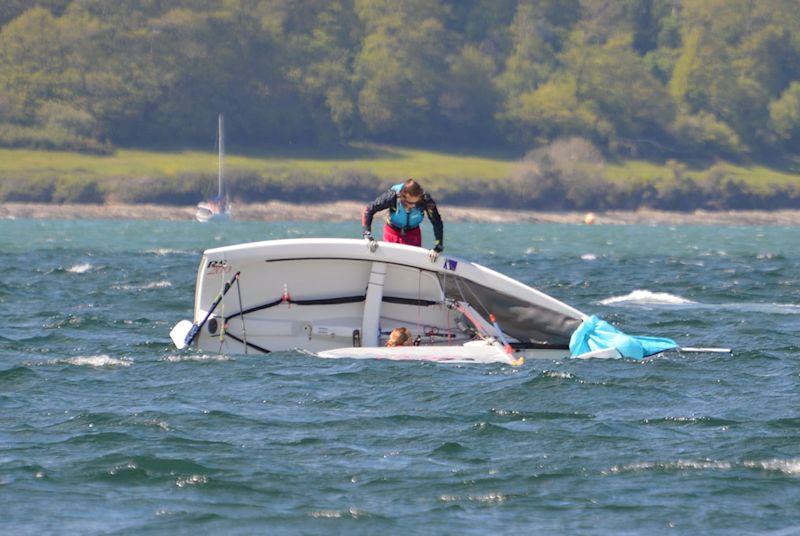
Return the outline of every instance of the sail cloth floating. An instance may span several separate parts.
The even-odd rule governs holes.
[[[571,336],[569,347],[572,357],[624,357],[634,359],[642,359],[665,351],[678,349],[678,345],[673,339],[626,335],[607,322],[602,320],[596,316],[592,315],[584,320]],[[619,355],[607,354],[608,350],[615,350]]]

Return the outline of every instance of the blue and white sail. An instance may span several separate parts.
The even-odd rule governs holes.
[[[627,335],[599,317],[593,315],[586,318],[571,336],[569,345],[571,357],[622,357],[634,359],[642,359],[669,350],[678,349],[678,344],[672,339],[655,337]],[[619,355],[614,355],[615,351]]]

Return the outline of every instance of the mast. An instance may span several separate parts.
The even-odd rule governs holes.
[[[224,124],[223,115],[219,113],[218,122],[219,152],[219,161],[218,184],[218,199],[222,200],[224,189],[223,181],[224,179]]]

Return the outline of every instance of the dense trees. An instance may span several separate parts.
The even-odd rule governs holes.
[[[246,144],[330,144],[362,139],[410,144],[509,145],[524,148],[579,134],[610,153],[741,157],[795,153],[800,139],[800,13],[795,0],[119,0],[6,0],[0,4],[0,144],[106,151],[114,144],[207,143],[217,111],[226,113],[231,131]]]

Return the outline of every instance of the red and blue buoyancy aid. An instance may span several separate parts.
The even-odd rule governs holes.
[[[396,206],[389,211],[387,222],[396,228],[405,231],[418,227],[422,222],[424,218],[424,210],[416,206],[407,210],[403,204],[399,194],[404,185],[401,183],[391,187],[397,194]]]

